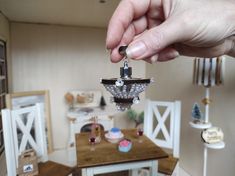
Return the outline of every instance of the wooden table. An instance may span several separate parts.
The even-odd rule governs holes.
[[[118,151],[118,144],[113,144],[106,141],[103,133],[101,143],[95,145],[95,150],[91,152],[91,146],[89,143],[89,133],[82,133],[76,134],[76,143],[77,163],[77,167],[82,169],[83,176],[93,176],[94,174],[98,174],[118,171],[125,170],[132,170],[133,175],[135,175],[138,168],[145,167],[149,167],[153,176],[157,175],[158,163],[158,159],[168,157],[167,153],[164,152],[161,148],[156,145],[149,139],[145,136],[142,136],[143,143],[138,143],[138,137],[136,133],[136,129],[127,129],[122,131],[124,134],[125,138],[132,140],[132,148],[129,152],[123,153]]]

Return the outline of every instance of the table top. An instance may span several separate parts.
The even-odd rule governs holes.
[[[91,146],[89,143],[89,133],[82,133],[76,134],[76,141],[77,163],[77,167],[82,168],[96,166],[100,166],[105,165],[122,163],[149,160],[164,158],[168,157],[168,154],[165,152],[144,135],[141,137],[143,142],[141,143],[139,142],[138,137],[136,133],[136,129],[125,129],[121,130],[124,135],[124,137],[132,141],[132,148],[128,153],[119,152],[118,148],[118,144],[113,144],[105,140],[104,134],[102,134],[102,138],[101,142],[95,145],[95,150],[91,152]]]

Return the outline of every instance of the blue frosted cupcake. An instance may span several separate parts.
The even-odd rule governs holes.
[[[120,152],[129,152],[132,147],[132,145],[131,141],[127,139],[124,139],[120,141],[119,144],[118,148]]]

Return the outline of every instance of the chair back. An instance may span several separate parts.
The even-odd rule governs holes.
[[[145,111],[144,124],[144,132],[146,136],[150,138],[153,142],[159,146],[167,149],[171,149],[173,152],[173,156],[175,157],[179,157],[180,134],[180,130],[181,108],[181,102],[179,101],[172,102],[162,101],[155,101],[147,100]]]
[[[40,161],[48,161],[47,151],[47,147],[45,129],[43,103],[39,103],[35,105],[28,107],[13,110],[7,109],[2,110],[3,131],[4,137],[5,150],[8,176],[16,176],[16,171],[18,167],[18,156],[24,151],[28,149],[33,149],[35,150]]]

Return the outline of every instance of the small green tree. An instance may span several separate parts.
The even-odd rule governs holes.
[[[203,115],[198,104],[199,103],[194,103],[192,111],[192,116],[194,120],[202,121],[203,119],[202,120],[203,116]]]
[[[130,108],[127,112],[127,115],[130,120],[135,122],[135,124],[136,128],[139,124],[143,123],[144,119],[144,114],[143,110],[142,112],[138,114],[135,110],[131,109]]]

